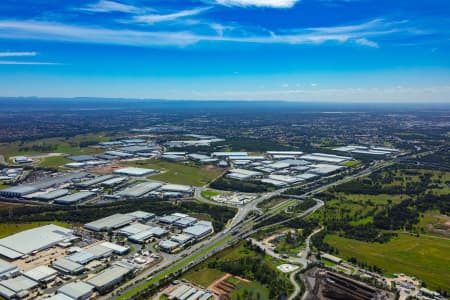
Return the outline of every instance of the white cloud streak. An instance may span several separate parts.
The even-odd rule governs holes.
[[[227,6],[232,6],[249,7],[253,6],[254,7],[265,7],[282,9],[283,8],[290,8],[294,6],[300,0],[216,0],[216,3]]]
[[[153,23],[173,21],[182,18],[194,16],[202,13],[211,8],[207,7],[201,7],[203,8],[198,8],[187,10],[179,11],[174,13],[164,14],[154,14],[140,15],[133,17],[133,21],[140,23],[153,24]]]
[[[118,12],[131,13],[139,11],[140,9],[134,6],[125,4],[118,2],[106,0],[99,0],[101,1],[76,9],[78,10],[92,12],[106,13],[113,12]]]
[[[37,55],[37,52],[0,52],[0,57],[33,57]]]
[[[199,29],[195,27],[191,31],[185,30],[185,26],[170,31],[119,29],[113,29],[101,27],[73,25],[35,21],[22,21],[0,20],[0,38],[19,39],[30,39],[87,43],[108,44],[139,46],[185,46],[201,42],[257,43],[262,44],[291,44],[295,45],[306,44],[316,45],[330,42],[343,44],[349,42],[362,46],[375,48],[380,45],[372,39],[395,34],[413,34],[407,29],[391,28],[379,20],[375,20],[350,26],[293,29],[288,31],[279,32],[261,31],[255,32],[255,30],[244,26],[226,27],[226,32],[214,30],[214,32],[204,33],[194,32]],[[192,14],[201,13],[204,8],[193,11],[183,12],[167,15],[160,15],[151,17],[146,21],[153,22],[160,22],[164,20],[171,20]]]
[[[60,63],[48,62],[36,62],[18,61],[5,61],[0,60],[0,65],[60,65]]]

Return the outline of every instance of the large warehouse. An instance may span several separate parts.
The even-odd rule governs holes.
[[[59,243],[69,241],[74,239],[73,231],[69,229],[51,224],[28,230],[0,239],[0,256],[3,256],[11,260],[30,254],[35,251],[40,251],[51,247]]]
[[[114,174],[139,177],[140,176],[145,176],[153,174],[158,173],[158,171],[153,169],[144,168],[130,167],[126,167],[128,168],[123,168],[113,171]]]
[[[84,225],[85,228],[90,230],[97,231],[106,231],[110,229],[117,229],[124,226],[129,224],[134,221],[135,217],[125,214],[116,214],[91,222]]]

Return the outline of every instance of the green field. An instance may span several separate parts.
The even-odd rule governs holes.
[[[235,288],[231,295],[232,300],[269,300],[269,289],[255,281],[249,283],[240,281],[235,286]]]
[[[220,195],[220,193],[215,191],[209,190],[205,190],[201,192],[201,195],[206,198],[210,198],[215,196]]]
[[[205,167],[198,167],[188,166],[180,163],[176,163],[151,159],[153,160],[146,160],[129,162],[128,165],[139,167],[161,170],[161,173],[150,176],[149,178],[166,182],[178,184],[182,184],[194,186],[204,186],[214,179],[218,177],[222,174],[222,171],[218,169]]]
[[[195,269],[188,271],[185,275],[184,273],[183,278],[189,280],[187,281],[193,282],[201,286],[206,287],[207,287],[215,281],[224,275],[226,274],[218,270],[206,267],[204,268],[193,268]]]
[[[13,156],[24,155],[34,155],[54,152],[57,153],[63,153],[71,155],[86,154],[94,154],[99,153],[103,150],[89,147],[80,147],[80,144],[87,143],[85,142],[95,143],[109,140],[109,137],[102,135],[86,134],[88,135],[80,135],[68,138],[52,138],[40,139],[32,141],[4,143],[0,144],[0,154],[4,155],[6,160],[7,159]]]
[[[411,236],[404,234],[399,234],[399,236],[384,244],[376,243],[368,243],[340,237],[333,235],[327,235],[324,241],[339,250],[339,256],[347,259],[354,256],[358,261],[363,262],[380,267],[388,275],[395,273],[404,273],[418,278],[426,282],[430,288],[435,289],[439,287],[446,290],[450,290],[450,274],[449,270],[450,262],[450,240],[446,240],[437,238],[423,236],[417,237]]]
[[[73,162],[67,158],[63,156],[53,156],[51,157],[47,157],[42,159],[38,162],[38,166],[40,167],[47,168],[58,168],[63,166],[68,163]]]
[[[51,222],[43,222],[21,223],[0,223],[0,238],[1,238],[20,232],[25,230],[34,228],[49,224],[53,224],[64,227],[68,227],[70,225],[69,224],[62,222],[55,221]]]
[[[352,160],[350,161],[349,161],[342,163],[343,166],[350,167],[358,165],[362,162],[358,160]]]

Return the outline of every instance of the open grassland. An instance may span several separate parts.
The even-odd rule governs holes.
[[[67,158],[63,156],[52,156],[50,157],[46,157],[39,160],[38,165],[39,167],[48,168],[58,168],[63,166],[68,163],[73,162]]]
[[[231,299],[233,300],[248,299],[269,300],[269,289],[262,285],[257,282],[251,281],[253,282],[246,282],[240,281],[235,284],[235,288],[231,294]]]
[[[102,152],[102,149],[93,148],[87,146],[100,142],[109,140],[109,137],[102,135],[86,134],[88,135],[81,135],[65,138],[48,138],[31,141],[4,143],[0,144],[0,154],[4,155],[6,159],[7,159],[13,156],[24,155],[34,155],[54,152],[55,153],[63,153],[71,155],[86,154],[94,154]]]
[[[450,216],[440,214],[440,212],[436,210],[428,211],[421,216],[418,226],[420,228],[420,232],[427,234],[445,237],[450,238]]]
[[[161,173],[150,176],[149,178],[166,182],[178,184],[182,184],[196,186],[204,186],[222,174],[221,170],[215,168],[187,166],[183,164],[151,159],[152,160],[146,160],[129,162],[128,165],[139,167],[155,169],[159,170]]]
[[[69,227],[69,225],[70,224],[62,222],[55,221],[51,222],[42,222],[20,223],[0,223],[0,238],[2,238],[22,231],[42,226],[49,224],[53,224],[64,227]]]
[[[205,190],[201,192],[201,195],[206,198],[210,198],[215,196],[220,195],[220,193],[215,191],[209,190]]]
[[[350,161],[349,161],[342,163],[342,165],[348,167],[352,167],[360,164],[362,162],[358,160],[352,160]]]
[[[4,184],[4,183],[0,181],[0,189],[2,189],[10,187],[10,185],[6,184]]]
[[[222,277],[225,273],[220,271],[216,269],[212,269],[207,267],[204,267],[200,268],[196,268],[192,270],[189,271],[183,275],[183,278],[188,280],[189,281],[197,284],[204,287],[207,287],[215,281]]]
[[[334,235],[327,235],[324,241],[339,250],[339,256],[347,259],[353,257],[359,261],[378,266],[388,275],[395,273],[403,273],[417,277],[427,283],[433,290],[439,287],[446,290],[450,290],[450,274],[449,270],[450,262],[450,240],[424,236],[416,237],[404,234],[400,234],[387,243],[368,243],[345,238]]]

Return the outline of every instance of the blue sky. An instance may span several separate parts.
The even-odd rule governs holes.
[[[49,0],[2,0],[0,7],[0,96],[35,96],[68,97],[86,96],[202,100],[258,100],[384,102],[450,102],[450,2],[446,0],[389,0],[221,0],[185,1],[123,0],[118,1],[98,0],[53,1]]]

